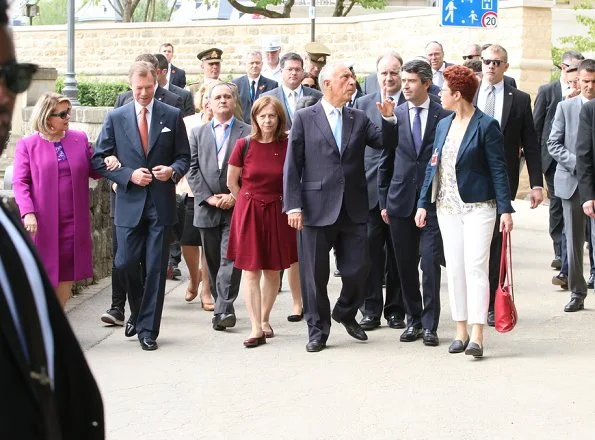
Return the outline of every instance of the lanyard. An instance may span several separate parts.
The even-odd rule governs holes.
[[[211,122],[211,129],[213,136],[215,140],[216,150],[217,156],[225,144],[225,143],[230,134],[230,133],[235,121],[235,118],[232,118],[231,122],[225,130],[224,136],[222,141],[220,145],[218,144],[217,143],[217,137],[215,133],[214,126],[214,121]]]

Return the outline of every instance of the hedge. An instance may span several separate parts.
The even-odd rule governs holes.
[[[77,82],[78,93],[77,98],[82,106],[97,107],[104,106],[113,107],[116,101],[117,95],[130,89],[126,82],[93,82],[82,80]],[[59,77],[56,82],[56,92],[61,93],[64,86],[64,77]]]

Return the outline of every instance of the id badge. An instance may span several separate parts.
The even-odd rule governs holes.
[[[437,165],[438,159],[438,154],[436,150],[432,155],[431,157],[431,161],[430,163],[432,167]]]

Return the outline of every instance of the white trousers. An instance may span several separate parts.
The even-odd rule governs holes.
[[[438,221],[443,241],[444,253],[446,262],[449,297],[452,317],[454,321],[466,321],[470,324],[486,324],[489,304],[489,264],[490,248],[496,216],[496,208],[475,208],[471,212],[460,215],[442,215],[438,213]]]

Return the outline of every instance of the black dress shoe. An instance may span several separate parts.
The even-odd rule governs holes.
[[[229,327],[234,327],[236,323],[236,316],[233,314],[215,314],[212,320],[213,329],[218,331],[222,331]]]
[[[326,346],[327,345],[323,342],[318,340],[312,340],[314,341],[309,341],[306,346],[306,351],[309,352],[318,352],[323,350]]]
[[[359,323],[360,327],[364,330],[372,330],[377,328],[380,327],[380,319],[378,318],[374,318],[373,316],[365,315]]]
[[[569,303],[564,307],[564,311],[567,312],[574,312],[585,309],[584,308],[584,299],[579,297],[572,297]]]
[[[144,337],[140,339],[140,344],[143,350],[148,351],[153,351],[158,349],[158,346],[156,340],[150,337]]]
[[[481,358],[483,355],[483,347],[478,344],[474,342],[469,342],[469,343],[465,351],[465,355],[470,355],[474,357],[475,358]]]
[[[588,281],[587,282],[587,287],[590,289],[594,289],[595,287],[595,274],[591,274]]]
[[[453,354],[460,353],[464,352],[467,347],[471,338],[467,337],[466,341],[458,340],[454,340],[449,347],[448,351]]]
[[[490,311],[488,312],[487,321],[487,325],[491,327],[494,327],[495,325],[495,315],[494,311]]]
[[[302,320],[304,316],[303,310],[302,313],[298,315],[293,314],[287,316],[287,320],[290,322],[298,322]]]
[[[136,336],[137,332],[135,325],[135,321],[131,318],[130,317],[126,324],[125,329],[125,336],[128,337]]]
[[[427,346],[438,346],[439,344],[439,339],[436,332],[432,330],[426,328],[423,332],[423,344]]]
[[[413,342],[417,340],[418,338],[422,336],[423,332],[424,331],[420,328],[416,328],[412,326],[410,326],[401,334],[400,339],[401,342]]]
[[[388,317],[387,322],[389,327],[393,329],[402,329],[406,328],[406,325],[404,319],[399,317],[396,315],[392,315]]]
[[[354,318],[347,320],[341,320],[332,315],[333,319],[344,326],[348,334],[352,337],[358,340],[362,341],[366,341],[368,338],[364,330],[360,326]]]
[[[561,272],[560,273],[552,278],[552,284],[555,285],[560,286],[562,289],[567,290],[568,288],[568,279],[567,275]]]

